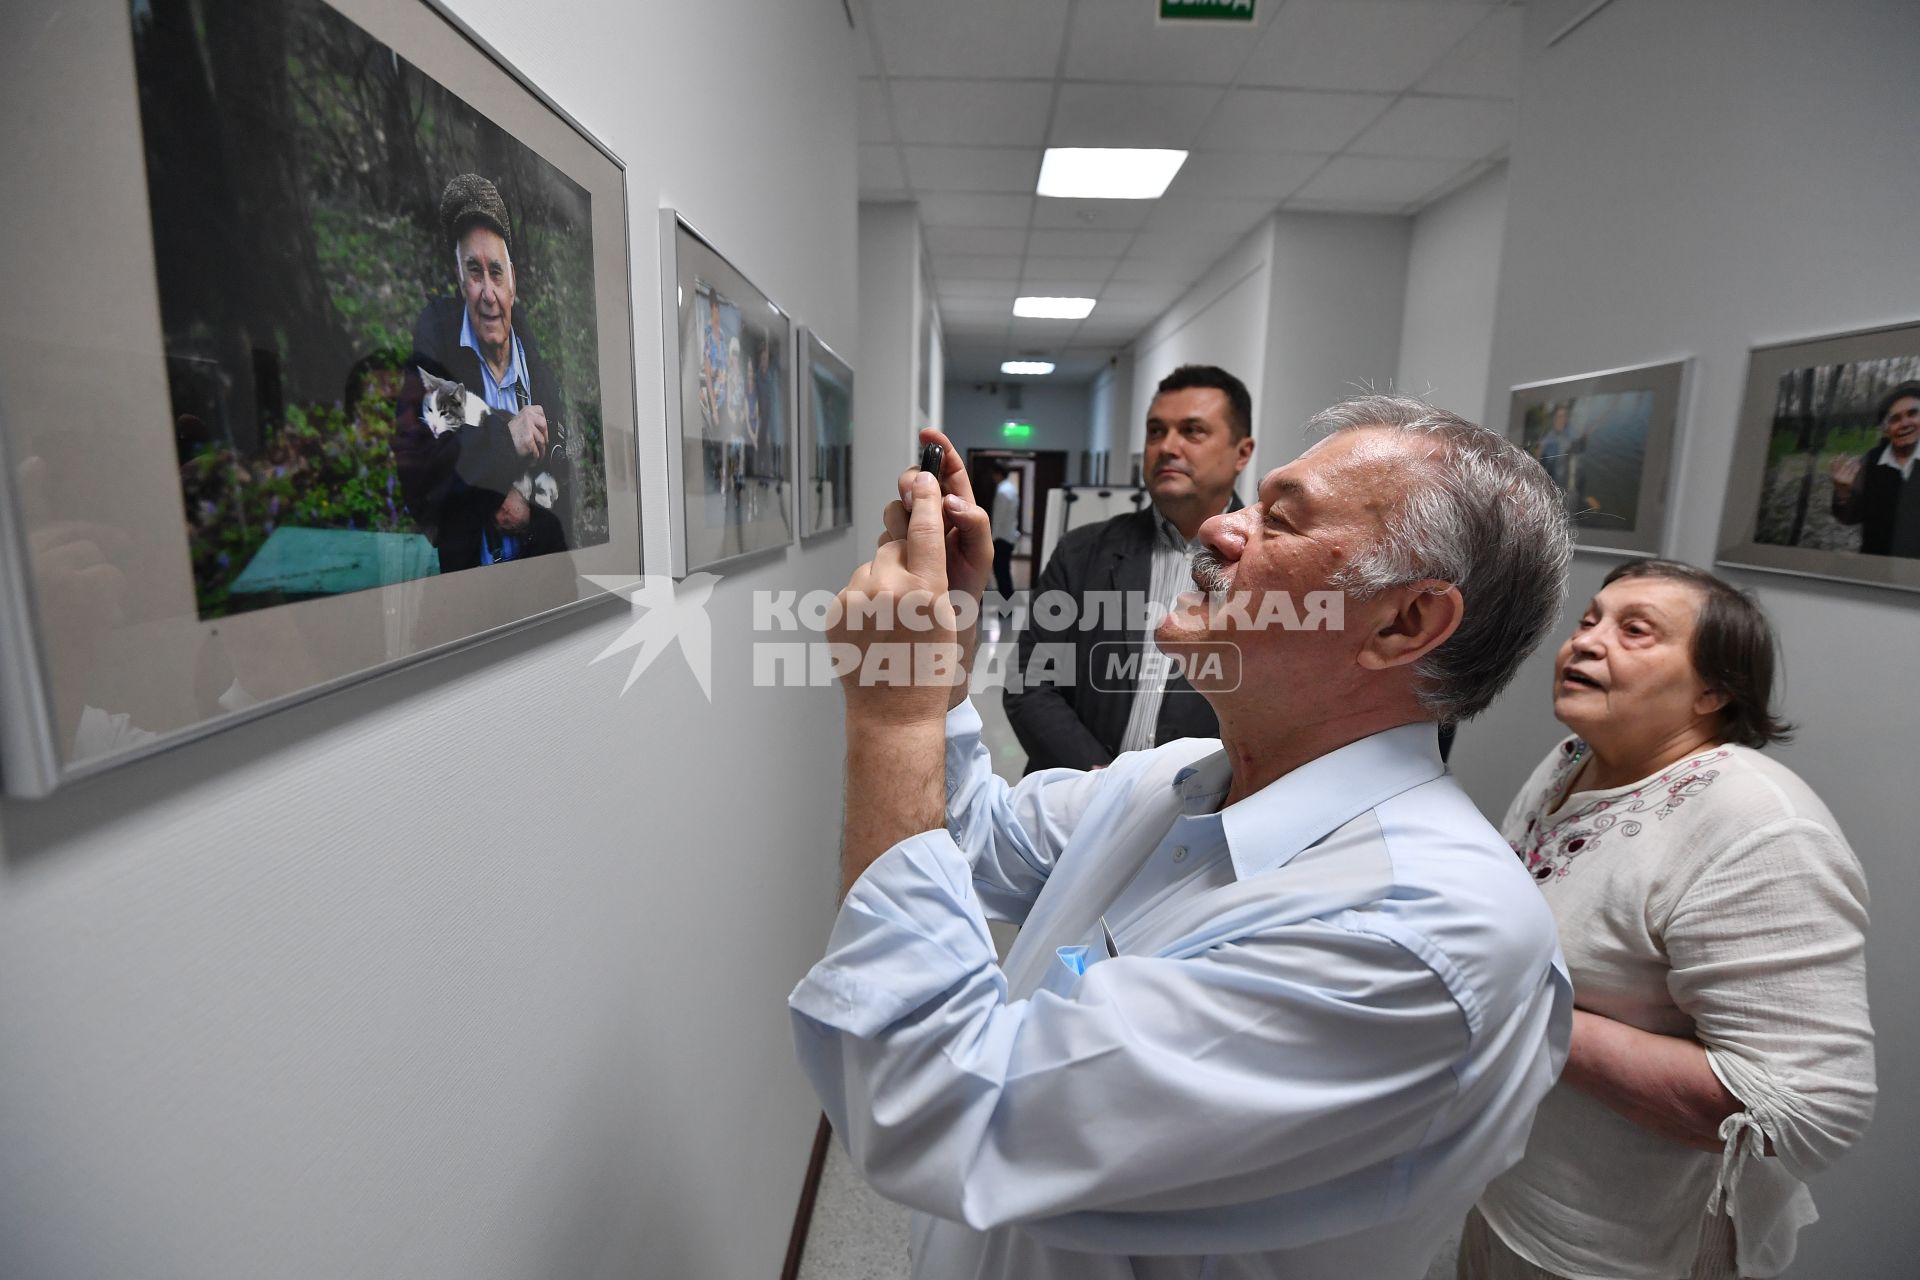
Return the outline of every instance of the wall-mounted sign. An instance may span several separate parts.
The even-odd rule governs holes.
[[[1156,0],[1159,22],[1214,21],[1240,23],[1252,23],[1254,15],[1254,0]]]
[[[1009,421],[1003,424],[1002,430],[1003,438],[1010,440],[1026,440],[1031,437],[1033,429],[1031,424]]]

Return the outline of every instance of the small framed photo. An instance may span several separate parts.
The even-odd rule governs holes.
[[[801,536],[811,536],[846,528],[853,522],[850,496],[853,398],[853,369],[809,328],[800,329],[800,355],[801,455],[806,469],[800,484]]]
[[[1662,547],[1673,445],[1689,362],[1684,360],[1612,370],[1512,387],[1507,436],[1540,460],[1561,491],[1581,550],[1635,556],[1658,555]]]
[[[0,92],[9,114],[59,122],[57,145],[31,128],[0,138],[10,197],[0,236],[12,303],[0,320],[0,615],[0,751],[7,790],[28,796],[410,661],[609,597],[587,577],[637,575],[642,567],[625,167],[537,88],[430,0],[24,0],[14,20],[39,34]]]
[[[678,510],[672,514],[672,573],[676,577],[789,545],[794,541],[794,438],[791,403],[792,324],[788,315],[673,210],[660,213],[666,382],[669,487],[677,496]]]
[[[1720,564],[1920,592],[1920,380],[1920,322],[1755,348],[1750,354],[1717,559]]]

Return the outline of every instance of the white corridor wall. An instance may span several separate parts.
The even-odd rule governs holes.
[[[818,1113],[791,1053],[784,996],[823,943],[835,901],[841,746],[835,691],[751,688],[751,591],[839,586],[869,540],[844,533],[748,563],[727,575],[712,594],[713,700],[707,703],[680,655],[664,655],[624,697],[625,661],[593,662],[630,620],[618,603],[343,691],[34,802],[0,804],[0,1274],[12,1278],[179,1276],[207,1280],[751,1277],[777,1274]],[[646,537],[664,540],[657,206],[680,207],[767,293],[861,364],[856,333],[855,35],[836,0],[625,6],[558,0],[537,10],[503,0],[450,0],[455,11],[627,162]]]
[[[1920,319],[1914,284],[1920,261],[1920,168],[1908,161],[1920,132],[1920,95],[1904,91],[1920,48],[1920,26],[1910,0],[1699,0],[1686,4],[1616,0],[1549,50],[1544,41],[1588,5],[1558,0],[1528,8],[1526,72],[1510,168],[1507,224],[1487,398],[1494,406],[1515,383],[1690,355],[1697,360],[1693,394],[1681,417],[1668,554],[1706,566],[1713,557],[1750,347],[1799,337]],[[1909,1085],[1920,1068],[1920,986],[1913,983],[1910,923],[1920,911],[1920,846],[1909,802],[1920,724],[1907,673],[1920,636],[1920,597],[1753,572],[1727,571],[1728,578],[1757,590],[1783,637],[1786,714],[1802,726],[1797,741],[1777,751],[1830,805],[1863,863],[1873,899],[1867,960],[1881,1084],[1875,1125],[1858,1148],[1812,1187],[1823,1221],[1806,1231],[1792,1275],[1810,1280],[1890,1280],[1915,1274],[1920,1224],[1912,1208],[1920,1181],[1920,1100]],[[1550,655],[1540,652],[1484,718],[1463,728],[1452,763],[1483,809],[1496,815],[1561,730],[1550,718]],[[1614,561],[1586,553],[1577,557],[1571,590],[1578,609]]]

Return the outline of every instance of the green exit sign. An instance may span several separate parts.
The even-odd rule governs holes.
[[[1254,0],[1157,0],[1159,20],[1163,22],[1176,21],[1211,21],[1252,23],[1254,14]]]
[[[1031,437],[1033,430],[1031,424],[1009,421],[1004,423],[1002,428],[1003,438],[1010,440],[1025,440]]]

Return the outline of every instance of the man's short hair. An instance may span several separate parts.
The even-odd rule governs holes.
[[[1217,389],[1226,396],[1229,406],[1229,425],[1235,440],[1247,438],[1251,435],[1251,398],[1244,382],[1218,366],[1187,364],[1177,368],[1159,382],[1155,395],[1191,389]]]
[[[1381,537],[1336,573],[1333,583],[1361,601],[1385,590],[1426,580],[1446,581],[1459,589],[1466,607],[1456,632],[1417,663],[1420,701],[1432,718],[1446,723],[1466,719],[1485,709],[1554,625],[1564,598],[1573,545],[1569,521],[1559,491],[1538,460],[1500,434],[1415,399],[1373,394],[1348,400],[1314,415],[1308,430],[1317,434],[1373,429],[1422,438],[1438,446],[1385,522]]]
[[[1880,398],[1876,405],[1872,424],[1877,427],[1883,424],[1889,412],[1899,400],[1907,398],[1920,398],[1920,381],[1908,381],[1895,386]]]
[[[488,226],[499,234],[511,253],[512,245],[511,223],[503,200],[494,184],[476,173],[465,173],[450,179],[441,198],[439,212],[442,227],[449,241],[456,245],[469,229],[476,224]]]

